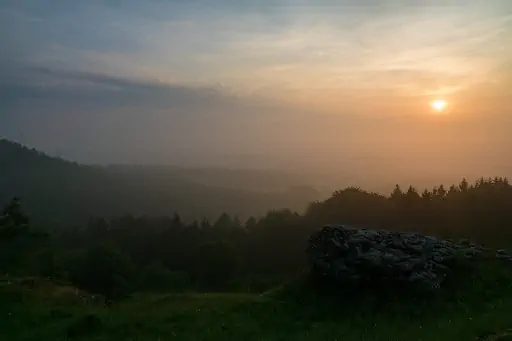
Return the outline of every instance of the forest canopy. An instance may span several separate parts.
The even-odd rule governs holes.
[[[178,290],[224,290],[259,291],[267,289],[287,278],[299,275],[306,267],[305,249],[309,235],[325,224],[336,223],[379,229],[420,232],[425,234],[454,239],[468,239],[476,243],[497,247],[505,247],[512,244],[512,187],[506,178],[482,179],[471,184],[464,180],[447,188],[442,185],[420,192],[412,186],[403,191],[398,185],[388,197],[353,187],[335,191],[327,200],[312,203],[303,215],[288,209],[272,210],[260,218],[252,217],[244,220],[224,212],[216,220],[203,219],[187,223],[177,214],[170,216],[139,216],[127,215],[115,218],[90,217],[84,229],[64,229],[48,234],[33,230],[18,198],[6,204],[1,220],[2,252],[10,257],[3,257],[3,273],[46,276],[67,280],[81,288],[113,297],[136,291],[162,288]]]

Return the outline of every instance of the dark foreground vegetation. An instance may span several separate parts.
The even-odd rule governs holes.
[[[100,340],[217,340],[221,339],[274,340],[470,340],[512,327],[509,316],[512,306],[512,276],[509,264],[481,263],[471,268],[464,267],[445,287],[428,297],[411,295],[400,288],[330,288],[312,284],[303,276],[307,265],[305,254],[308,237],[326,223],[338,222],[355,226],[413,231],[445,238],[466,238],[489,247],[506,248],[512,244],[512,187],[504,177],[469,184],[465,181],[446,189],[442,186],[419,193],[412,187],[404,191],[397,187],[388,197],[353,188],[337,191],[327,200],[315,203],[302,215],[286,210],[272,211],[262,218],[243,221],[224,213],[213,222],[204,220],[185,224],[178,215],[171,217],[126,216],[114,219],[91,218],[84,229],[63,229],[51,232],[34,229],[23,211],[22,202],[16,198],[7,204],[0,218],[1,313],[0,340],[52,340],[83,337]]]
[[[93,296],[80,293],[73,287],[46,281],[23,280],[18,282],[5,280],[0,283],[0,340],[10,340],[202,340],[206,341],[229,340],[300,340],[329,341],[334,340],[357,341],[421,340],[426,341],[477,340],[509,340],[506,336],[511,326],[510,315],[512,300],[511,275],[509,269],[494,267],[481,268],[472,276],[462,275],[454,284],[429,297],[417,297],[400,291],[384,292],[378,288],[364,291],[357,288],[319,291],[314,284],[303,281],[297,281],[264,294],[216,293],[187,293],[177,294],[139,293],[109,307]]]

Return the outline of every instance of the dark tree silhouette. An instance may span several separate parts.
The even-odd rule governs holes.
[[[6,205],[2,212],[0,216],[0,238],[6,239],[13,238],[26,233],[28,229],[29,222],[28,218],[24,213],[21,208],[21,203],[19,199],[15,197]]]

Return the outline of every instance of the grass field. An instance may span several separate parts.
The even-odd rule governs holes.
[[[140,294],[107,308],[99,301],[78,298],[74,293],[74,289],[47,283],[28,286],[3,279],[0,288],[0,340],[114,340],[239,340],[243,341],[310,340],[368,341],[373,340],[437,340],[511,340],[506,334],[512,323],[512,267],[490,265],[467,277],[463,282],[453,283],[436,295],[421,298],[396,290],[392,293],[349,289],[336,294],[315,291],[304,281],[298,281],[264,294]]]

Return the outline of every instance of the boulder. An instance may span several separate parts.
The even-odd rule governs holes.
[[[344,282],[348,280],[382,281],[396,281],[420,286],[424,288],[435,289],[439,288],[450,272],[450,266],[457,257],[474,260],[481,259],[491,256],[500,259],[512,261],[512,254],[504,250],[493,251],[467,242],[456,242],[414,233],[385,231],[350,227],[345,225],[328,225],[310,237],[307,252],[308,258],[313,272],[338,282]]]

